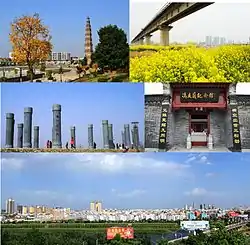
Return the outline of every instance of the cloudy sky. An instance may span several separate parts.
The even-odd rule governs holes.
[[[241,41],[249,41],[250,33],[246,23],[250,23],[250,2],[237,1],[237,3],[233,3],[232,2],[227,3],[220,1],[209,6],[172,24],[173,28],[170,32],[170,42],[204,41],[206,36],[217,36],[224,37],[228,40]],[[130,40],[132,40],[146,25],[167,2],[166,0],[130,0]],[[154,33],[152,40],[157,43],[160,41],[159,31]]]
[[[221,153],[199,154],[173,153],[109,154],[34,154],[6,153],[2,155],[1,171],[2,177],[2,209],[6,199],[11,197],[15,199],[17,203],[25,205],[42,205],[70,207],[76,209],[84,209],[89,208],[89,202],[93,200],[102,200],[104,208],[167,208],[182,207],[186,204],[191,204],[195,202],[197,206],[201,203],[214,204],[223,207],[230,207],[240,205],[250,205],[249,179],[250,165],[250,153]]]

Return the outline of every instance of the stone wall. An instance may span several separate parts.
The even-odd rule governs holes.
[[[182,109],[181,110],[175,111],[173,115],[174,115],[174,132],[173,130],[174,137],[173,142],[174,140],[174,145],[175,147],[179,147],[186,148],[186,144],[187,138],[189,131],[189,113]]]
[[[214,111],[210,112],[210,133],[211,133],[213,138],[214,148],[222,147],[226,147],[226,137],[227,129],[226,122],[227,112],[220,110],[212,110]]]
[[[148,95],[150,96],[145,96],[145,148],[154,148],[158,149],[159,144],[159,140],[160,122],[161,118],[162,102],[164,98],[163,95],[159,95],[153,96],[155,95]]]
[[[145,98],[145,148],[151,148],[158,149],[159,141],[159,137],[162,103],[166,96],[160,95],[147,95]],[[231,110],[226,111],[220,110],[213,110],[210,114],[210,128],[214,143],[214,148],[226,147],[230,149],[233,145],[232,135]],[[172,113],[170,105],[169,109],[167,133],[167,150],[173,147],[177,147],[186,148],[186,140],[188,133],[189,125],[188,121],[189,117],[188,113],[184,109],[173,112]],[[240,126],[242,149],[250,149],[250,96],[236,95],[237,100]],[[230,108],[230,101],[229,106]]]
[[[240,124],[241,142],[242,149],[250,149],[250,96],[239,95],[237,96],[238,108],[239,120]]]

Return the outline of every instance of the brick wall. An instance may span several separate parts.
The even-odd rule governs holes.
[[[239,105],[238,107],[239,119],[240,125],[241,141],[242,149],[250,149],[250,105]]]
[[[221,110],[213,110],[210,114],[210,132],[212,135],[214,144],[214,148],[219,147],[226,147],[226,138],[225,136],[227,131],[226,128],[226,119],[227,113]]]
[[[158,150],[159,142],[159,134],[160,126],[161,114],[162,106],[161,104],[162,98],[158,96],[152,97],[154,96],[149,97],[145,96],[145,148],[157,148]]]
[[[186,142],[189,131],[189,114],[184,110],[183,109],[176,111],[174,114],[174,125],[175,131],[173,131],[174,135],[174,140],[173,138],[174,144],[174,146],[186,148]]]

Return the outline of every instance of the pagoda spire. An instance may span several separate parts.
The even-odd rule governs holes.
[[[87,61],[87,65],[91,65],[92,61],[93,48],[92,37],[92,32],[91,28],[90,17],[87,17],[86,25],[85,30],[85,54]]]

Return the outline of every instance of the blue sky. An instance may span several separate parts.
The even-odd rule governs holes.
[[[97,30],[106,25],[114,24],[123,29],[128,35],[129,31],[129,0],[85,0],[65,1],[67,0],[55,1],[45,0],[41,2],[30,0],[22,0],[24,1],[15,0],[11,1],[2,1],[0,11],[0,35],[1,39],[0,52],[0,56],[6,57],[10,51],[11,47],[9,43],[8,35],[10,32],[10,24],[14,19],[23,15],[31,15],[38,12],[45,25],[49,27],[52,38],[52,42],[54,46],[54,51],[59,52],[70,52],[74,55],[80,56],[84,56],[84,40],[86,19],[88,15],[91,19],[94,46],[98,41]]]
[[[228,208],[240,205],[250,205],[250,194],[249,190],[250,182],[249,176],[250,168],[250,153],[211,153],[207,154],[167,153],[104,154],[100,153],[92,154],[35,154],[3,153],[2,158],[1,170],[2,178],[2,208],[6,199],[12,197],[18,204],[60,206],[76,209],[84,209],[89,208],[89,202],[93,200],[102,200],[104,208],[166,208],[183,207],[194,202],[198,207],[200,203],[211,204]]]
[[[121,142],[121,132],[124,128],[124,124],[129,124],[134,121],[139,122],[140,137],[140,141],[144,143],[144,88],[143,84],[122,83],[76,83],[72,84],[68,83],[45,83],[41,84],[35,83],[9,83],[1,83],[1,144],[5,146],[5,117],[6,113],[15,113],[15,136],[14,143],[16,146],[17,126],[18,123],[23,123],[24,111],[24,107],[33,107],[33,126],[37,125],[40,126],[40,146],[45,147],[47,140],[52,138],[52,104],[61,104],[62,108],[62,142],[64,146],[70,139],[70,126],[76,126],[76,144],[84,147],[88,147],[88,124],[94,124],[94,139],[98,148],[102,148],[102,120],[107,120],[113,124],[114,142]]]

